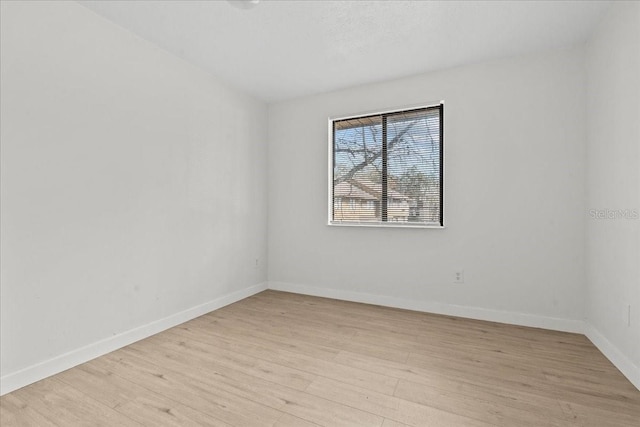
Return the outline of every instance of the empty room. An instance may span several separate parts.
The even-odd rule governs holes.
[[[384,427],[471,426],[640,426],[640,1],[332,1],[230,0],[36,1],[0,0],[0,270],[0,426],[380,426]]]

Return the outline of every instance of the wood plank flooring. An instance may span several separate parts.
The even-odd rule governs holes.
[[[557,332],[415,312],[273,291],[266,291],[9,394],[0,398],[0,425],[5,426],[278,426],[381,426],[385,427],[422,426],[640,426],[640,392],[582,335]]]

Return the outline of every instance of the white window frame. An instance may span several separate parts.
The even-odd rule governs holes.
[[[353,221],[345,222],[332,220],[333,216],[333,175],[334,171],[333,158],[333,143],[333,121],[345,120],[365,116],[387,114],[405,111],[414,109],[431,108],[442,105],[444,111],[445,100],[441,100],[424,104],[410,105],[388,109],[365,111],[345,116],[333,116],[329,117],[327,122],[328,136],[328,171],[327,175],[328,179],[327,184],[328,193],[327,202],[327,225],[334,227],[363,227],[386,228],[421,229],[442,229],[446,228],[444,219],[445,207],[446,186],[444,185],[446,181],[446,166],[445,162],[446,156],[446,145],[444,142],[444,112],[441,118],[442,122],[441,128],[443,133],[441,136],[443,142],[441,147],[442,153],[441,176],[442,200],[441,198],[442,224],[436,223],[420,223],[398,222],[389,221],[385,222],[361,222]]]

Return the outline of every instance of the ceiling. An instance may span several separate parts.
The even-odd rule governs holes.
[[[274,0],[244,1],[244,8],[225,0],[211,1],[78,1],[84,6],[176,55],[206,70],[239,89],[265,101],[272,102],[481,61],[574,45],[585,41],[610,4],[606,1],[327,1],[312,0],[282,1]]]

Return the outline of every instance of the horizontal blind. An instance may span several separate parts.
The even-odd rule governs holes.
[[[393,223],[442,225],[442,105],[437,106],[333,121],[333,185],[332,222],[337,223]]]

